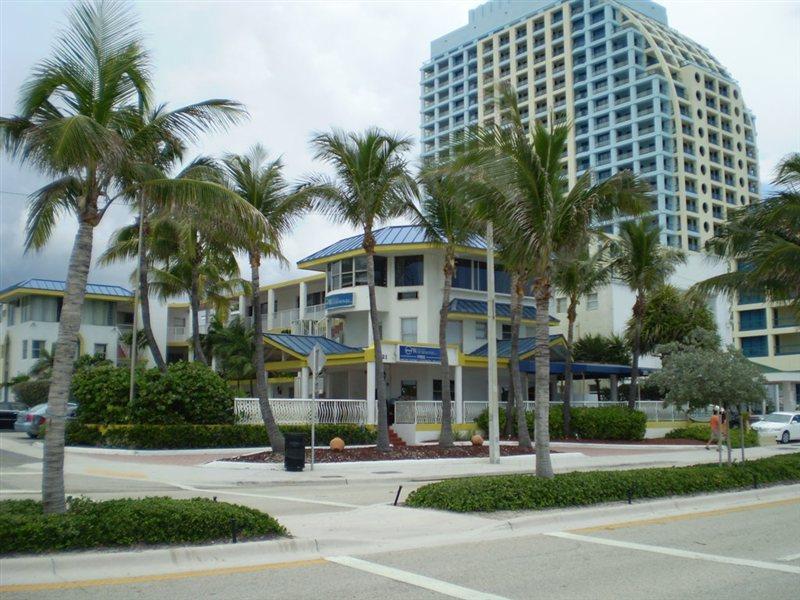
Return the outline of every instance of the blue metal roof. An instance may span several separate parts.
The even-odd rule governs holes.
[[[574,374],[584,376],[590,378],[604,379],[612,375],[617,375],[625,377],[630,376],[632,370],[631,366],[599,363],[591,363],[573,362],[572,369]],[[565,363],[560,361],[550,361],[550,374],[563,374],[565,369]],[[520,362],[520,371],[527,373],[535,373],[535,362],[532,360],[526,360]],[[639,369],[640,374],[648,374],[656,370],[654,369]]]
[[[46,291],[65,292],[66,282],[62,280],[50,280],[46,279],[32,278],[7,287],[0,291],[0,295],[17,290],[39,290]],[[125,298],[133,297],[134,293],[127,289],[120,286],[90,283],[87,283],[86,290],[86,294],[109,296],[117,296]]]
[[[363,348],[352,347],[344,345],[323,336],[311,336],[284,334],[265,333],[264,335],[265,339],[294,353],[306,356],[310,353],[315,344],[319,344],[323,351],[327,355],[348,354],[362,352]]]
[[[432,242],[423,227],[413,225],[386,226],[373,232],[377,246],[396,245],[406,245]],[[361,250],[363,242],[363,233],[341,240],[298,261],[299,264],[355,250]],[[484,241],[477,236],[467,245],[477,249],[486,249]]]
[[[449,308],[450,312],[472,314],[477,314],[486,315],[488,310],[486,301],[458,298],[456,298],[451,301]],[[505,318],[510,318],[511,314],[510,309],[510,304],[502,303],[496,303],[496,313],[498,317]],[[523,305],[522,314],[522,319],[534,321],[536,317],[536,307]],[[551,322],[558,323],[558,319],[550,316]]]
[[[535,349],[536,337],[521,337],[519,340],[519,356],[531,353]],[[507,339],[497,340],[497,354],[498,358],[509,358],[511,354],[511,341]],[[470,353],[469,356],[484,357],[488,357],[488,342]],[[564,337],[560,334],[554,334],[549,336],[551,344],[555,339]]]

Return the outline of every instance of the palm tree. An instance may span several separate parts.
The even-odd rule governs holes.
[[[277,258],[285,262],[280,247],[281,239],[291,228],[294,222],[307,208],[305,193],[288,193],[288,185],[283,175],[283,166],[280,159],[269,160],[266,152],[262,146],[256,145],[245,155],[228,155],[222,160],[229,188],[262,215],[268,227],[266,236],[256,230],[240,239],[241,248],[247,252],[251,270],[252,295],[251,299],[255,345],[252,358],[256,381],[256,390],[263,418],[273,452],[282,453],[284,449],[284,439],[272,412],[269,401],[266,374],[264,366],[264,344],[260,296],[260,268],[263,258]]]
[[[567,319],[568,323],[566,340],[567,350],[564,372],[563,426],[565,436],[570,436],[570,408],[573,377],[572,373],[574,328],[580,298],[592,293],[610,280],[610,272],[606,259],[606,245],[601,246],[592,253],[588,243],[577,248],[563,251],[556,256],[553,283],[557,290],[568,298]]]
[[[649,295],[663,285],[679,264],[685,262],[685,255],[679,250],[660,245],[660,229],[647,221],[639,221],[627,221],[620,224],[618,239],[614,241],[611,248],[612,258],[610,265],[614,276],[622,281],[635,293],[636,297],[633,307],[633,325],[630,336],[633,355],[631,367],[631,378],[628,401],[628,406],[632,411],[635,407],[637,390],[638,366],[641,350],[641,340],[642,324]]]
[[[619,210],[641,210],[646,187],[627,172],[618,174],[599,184],[593,186],[591,173],[587,172],[580,176],[571,189],[561,161],[569,134],[569,124],[555,125],[549,130],[540,123],[534,125],[530,134],[520,115],[516,90],[506,85],[500,95],[500,121],[468,133],[465,151],[455,164],[478,169],[481,180],[501,190],[502,205],[497,210],[504,214],[502,237],[519,241],[513,250],[530,269],[536,306],[535,381],[535,417],[536,474],[548,478],[553,476],[549,450],[549,303],[551,295],[554,255],[563,249],[574,247],[585,235],[596,221],[613,217]]]
[[[701,282],[696,287],[703,292],[724,292],[730,294],[759,292],[776,301],[787,301],[800,312],[800,152],[787,156],[779,165],[773,183],[782,189],[763,202],[744,207],[730,215],[728,220],[708,243],[707,248],[728,260],[735,261],[737,269]]]
[[[439,442],[440,447],[451,447],[453,443],[450,371],[446,334],[452,284],[455,271],[455,255],[458,248],[466,246],[475,239],[479,230],[477,218],[468,201],[465,193],[467,188],[462,179],[454,175],[434,170],[426,170],[421,173],[420,178],[425,190],[417,217],[417,223],[425,229],[428,239],[444,248],[443,274],[444,278],[442,302],[439,313],[439,343],[441,362],[442,400],[442,426]]]
[[[591,334],[582,337],[576,341],[573,347],[574,360],[584,362],[610,363],[620,365],[630,365],[631,359],[629,345],[622,337],[615,335],[605,336],[597,334]],[[595,378],[598,402],[601,400],[600,380]]]
[[[334,179],[320,174],[312,177],[303,186],[318,208],[335,221],[360,228],[363,232],[362,246],[366,255],[371,330],[374,342],[377,389],[378,429],[377,448],[389,452],[388,419],[380,327],[375,291],[375,271],[374,267],[375,245],[374,228],[382,221],[400,216],[410,210],[416,193],[416,185],[404,155],[411,147],[411,141],[407,138],[389,134],[373,127],[363,133],[347,133],[339,130],[314,136],[311,142],[316,158],[331,166],[335,173]]]
[[[254,330],[239,316],[233,318],[227,325],[215,315],[203,340],[204,345],[207,355],[212,355],[223,377],[228,380],[251,380],[255,375],[252,357],[254,352]]]

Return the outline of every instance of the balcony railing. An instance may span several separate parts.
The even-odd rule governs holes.
[[[288,425],[307,424],[311,422],[313,408],[316,403],[316,423],[331,424],[345,423],[362,425],[366,423],[367,405],[366,400],[354,399],[320,399],[315,402],[309,399],[269,399],[270,406],[278,424]],[[259,424],[263,422],[258,398],[236,398],[234,408],[237,422],[243,424]]]
[[[169,326],[168,329],[168,341],[186,341],[189,335],[187,327],[183,326]]]

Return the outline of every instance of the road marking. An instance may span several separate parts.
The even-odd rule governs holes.
[[[734,513],[792,505],[796,504],[800,504],[800,498],[785,499],[705,511],[688,513],[647,519],[643,519],[576,529],[570,531],[574,533],[589,533],[603,531],[611,531],[626,528],[659,524],[665,524],[679,521],[696,519],[717,516]]]
[[[578,535],[566,532],[552,532],[543,535],[570,540],[654,553],[695,560],[704,560],[712,562],[757,568],[794,574],[800,574],[800,567],[755,560],[708,554],[659,546],[648,545],[618,540]]]
[[[792,562],[790,561],[800,560],[800,553],[796,553],[798,554],[789,555],[779,558],[778,559],[778,560],[786,562]]]
[[[232,575],[256,572],[266,570],[292,568],[324,564],[326,560],[320,558],[240,567],[231,567],[163,574],[100,579],[33,584],[21,584],[0,586],[0,593],[71,589],[89,587],[132,584],[184,579],[199,577]]]
[[[158,482],[176,487],[183,490],[188,491],[205,493],[223,496],[228,495],[278,500],[305,503],[344,508],[360,508],[361,505],[330,501],[306,499],[286,496],[250,493],[244,492],[230,491],[226,489],[205,489],[176,483],[166,482]]]
[[[341,565],[373,574],[421,588],[436,592],[443,595],[466,600],[508,600],[503,597],[471,589],[414,573],[347,556],[325,557],[329,561]]]
[[[137,471],[119,471],[108,469],[88,468],[84,470],[86,474],[112,478],[139,479],[148,479],[145,473]]]
[[[42,490],[0,490],[0,494],[40,494]]]
[[[21,472],[0,472],[0,477],[13,476],[41,476],[42,474],[41,470],[37,471]]]

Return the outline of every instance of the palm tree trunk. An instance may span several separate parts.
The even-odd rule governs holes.
[[[509,387],[505,410],[506,419],[505,417],[504,435],[507,437],[512,437],[514,430],[514,424],[516,421],[516,408],[515,398],[516,396],[514,383],[513,372],[511,361],[509,361],[508,365]]]
[[[139,270],[140,304],[143,330],[145,335],[150,352],[157,367],[161,372],[166,372],[166,364],[157,343],[152,329],[149,299],[149,283],[148,279],[149,263],[148,264],[146,244],[139,258]]]
[[[390,448],[388,429],[388,412],[386,400],[384,365],[382,355],[382,347],[375,289],[374,254],[375,241],[370,227],[365,229],[363,246],[366,252],[367,266],[367,277],[370,308],[370,320],[373,337],[374,349],[376,395],[378,419],[377,449],[381,451],[388,452]]]
[[[549,447],[549,382],[550,360],[549,333],[549,315],[550,283],[547,275],[535,279],[534,290],[536,301],[536,309],[535,386],[535,439],[536,473],[537,477],[553,478],[553,472]]]
[[[439,333],[439,341],[442,382],[441,386],[442,394],[442,417],[441,432],[439,440],[439,446],[444,448],[453,446],[452,414],[449,363],[446,335],[448,314],[454,267],[454,250],[448,246],[445,256],[443,298],[440,310]]]
[[[207,361],[200,342],[199,323],[199,313],[200,309],[199,294],[199,274],[195,265],[191,270],[191,278],[190,301],[192,324],[192,339],[194,360],[207,365]]]
[[[531,449],[532,445],[527,425],[525,405],[522,395],[522,387],[520,373],[519,344],[522,304],[522,287],[520,274],[516,272],[512,274],[511,289],[511,303],[510,307],[511,325],[510,355],[509,362],[514,394],[514,402],[516,410],[517,430],[518,443],[520,447]],[[510,405],[507,414],[507,419],[511,419]]]
[[[85,219],[81,219],[75,239],[68,269],[63,303],[60,317],[58,336],[55,348],[52,374],[47,403],[47,424],[45,438],[42,483],[43,510],[45,514],[66,513],[66,504],[64,484],[64,455],[66,412],[77,347],[87,280],[91,261],[93,241],[93,225]]]
[[[567,314],[568,320],[568,326],[566,342],[567,344],[567,354],[564,369],[564,394],[562,400],[563,432],[565,437],[570,437],[571,433],[571,405],[573,374],[573,359],[572,354],[573,350],[574,330],[574,326],[576,315],[577,297],[572,296]]]
[[[264,342],[262,329],[261,308],[259,296],[260,280],[259,268],[261,255],[256,251],[249,254],[251,270],[252,294],[251,300],[253,317],[254,341],[253,366],[255,371],[256,385],[256,391],[263,420],[269,436],[270,443],[273,453],[283,453],[285,449],[285,442],[284,437],[277,424],[272,411],[268,396],[267,382],[264,358]]]
[[[644,314],[645,302],[643,295],[640,292],[637,296],[633,309],[634,323],[634,328],[632,344],[632,353],[631,378],[629,390],[628,408],[634,411],[637,397],[637,383],[639,370],[638,367],[641,350],[641,338],[642,322]]]
[[[740,425],[739,429],[740,429],[739,435],[740,443],[741,461],[743,465],[745,461],[745,421],[744,414],[742,411],[742,405],[738,404],[738,409]]]

